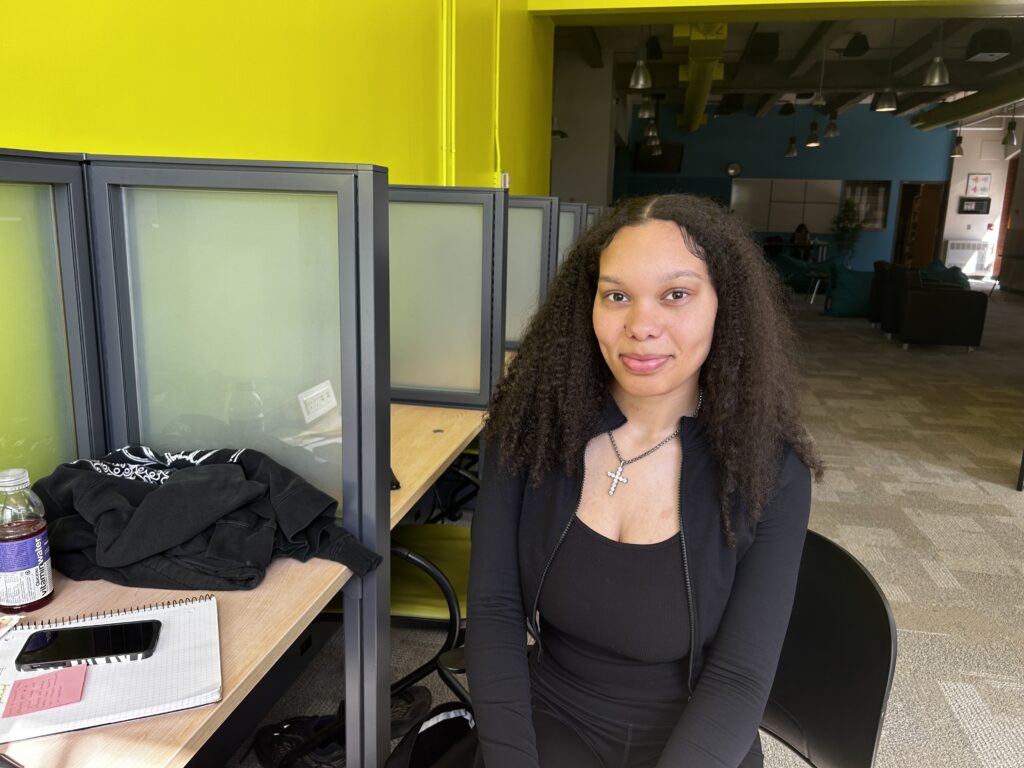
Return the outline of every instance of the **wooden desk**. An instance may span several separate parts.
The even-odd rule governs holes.
[[[153,768],[185,765],[348,580],[352,572],[337,563],[315,559],[305,563],[280,558],[272,563],[263,582],[255,591],[216,591],[220,629],[223,694],[221,702],[189,710],[3,745],[0,749],[29,768]],[[390,525],[396,524],[482,428],[482,411],[402,405],[391,405],[392,466],[403,487],[391,494]],[[33,620],[143,605],[195,593],[123,587],[105,582],[75,582],[55,573],[56,599],[48,606],[32,614]]]
[[[396,525],[457,457],[481,431],[483,411],[473,410],[396,404],[391,406],[391,445],[392,467],[402,487],[391,493],[391,528]]]

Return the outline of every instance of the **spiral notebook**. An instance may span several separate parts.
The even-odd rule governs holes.
[[[89,665],[81,700],[76,703],[7,718],[0,718],[0,743],[74,730],[190,708],[220,700],[222,687],[217,603],[213,594],[128,609],[48,621],[21,623],[0,639],[0,713],[5,708],[13,682],[45,673],[17,671],[15,667],[15,658],[29,635],[36,630],[131,621],[137,619],[159,619],[162,624],[156,649],[147,659]]]

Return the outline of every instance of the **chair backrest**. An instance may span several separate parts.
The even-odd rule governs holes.
[[[896,663],[896,623],[884,594],[869,572],[846,550],[817,533],[808,530],[798,581],[793,611],[762,726],[817,768],[872,768]]]

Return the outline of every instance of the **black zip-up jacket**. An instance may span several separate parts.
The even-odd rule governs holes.
[[[810,472],[795,453],[786,449],[775,491],[755,527],[747,523],[747,509],[738,504],[734,524],[736,547],[728,547],[721,528],[717,464],[710,451],[703,416],[681,419],[680,553],[683,560],[691,638],[689,678],[691,697],[658,762],[659,768],[738,768],[762,764],[756,731],[764,711],[787,628],[810,509]],[[532,768],[538,766],[525,642],[527,631],[544,647],[537,620],[537,604],[545,573],[577,511],[584,476],[582,455],[574,472],[551,471],[536,485],[519,476],[509,476],[498,471],[494,449],[485,452],[483,485],[474,516],[467,616],[466,662],[486,768]],[[595,435],[622,425],[625,417],[612,403],[603,415]]]
[[[33,485],[44,505],[54,566],[72,580],[102,579],[127,586],[179,589],[249,590],[260,583],[273,556],[286,556],[303,561],[316,557],[335,560],[362,576],[377,566],[382,559],[336,523],[337,501],[262,453],[248,449],[201,450],[159,453],[145,446],[131,445],[96,460],[81,460],[61,465]]]

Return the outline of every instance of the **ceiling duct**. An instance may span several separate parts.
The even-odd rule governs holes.
[[[749,38],[741,58],[742,63],[761,65],[773,63],[778,59],[779,51],[779,33],[754,33]]]
[[[716,109],[716,114],[720,116],[726,116],[743,110],[744,106],[744,95],[741,93],[728,93],[723,95]]]
[[[646,57],[648,61],[660,61],[663,57],[663,51],[659,40],[656,36],[652,35],[646,39],[645,45]]]
[[[713,81],[724,79],[724,68],[721,58],[728,36],[728,25],[724,23],[674,24],[673,31],[673,42],[679,44],[689,41],[688,64],[679,66],[679,82],[685,83],[686,89],[679,124],[685,131],[694,132],[706,121],[705,111]]]
[[[864,55],[871,49],[866,35],[862,32],[858,32],[852,36],[843,51],[842,56],[848,58],[858,58]]]
[[[987,28],[975,32],[971,37],[968,43],[964,60],[970,62],[995,62],[1009,55],[1012,51],[1012,38],[1009,30],[1005,28]]]

